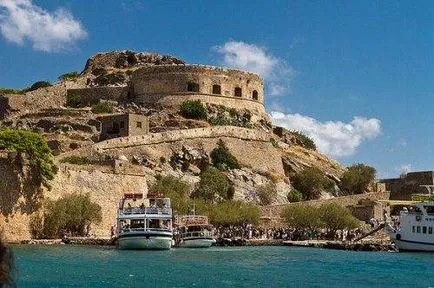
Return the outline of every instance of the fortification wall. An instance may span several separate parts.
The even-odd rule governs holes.
[[[116,101],[120,101],[127,98],[129,89],[127,86],[115,87],[106,86],[104,87],[93,87],[89,88],[69,89],[67,91],[67,96],[77,96],[81,103],[89,106],[98,103],[100,99],[107,100]]]
[[[232,137],[244,140],[250,140],[266,142],[270,142],[271,135],[264,131],[232,126],[214,126],[216,127],[211,127],[191,129],[178,130],[159,133],[153,133],[146,135],[125,137],[107,140],[94,144],[93,149],[99,152],[111,149],[116,149],[162,143],[172,142],[189,139],[204,138]]]
[[[343,206],[347,207],[352,206],[358,206],[359,201],[368,199],[372,201],[381,200],[388,200],[390,196],[390,192],[384,191],[386,192],[374,192],[352,195],[327,199],[316,200],[306,201],[302,204],[307,204],[315,206],[319,206],[325,203],[336,203]],[[300,203],[288,203],[290,204],[264,206],[260,207],[261,219],[263,224],[269,226],[284,226],[285,224],[280,216],[283,210],[287,207],[294,205],[298,205]],[[381,205],[379,205],[373,209],[375,209],[374,214],[377,218],[382,216]]]
[[[425,194],[429,191],[424,187],[420,185],[434,185],[434,171],[422,171],[420,172],[411,172],[405,175],[406,176],[401,178],[387,179],[383,179],[379,182],[385,183],[387,190],[391,192],[391,200],[411,200],[412,194]]]
[[[120,174],[103,172],[98,169],[92,170],[85,170],[72,167],[72,165],[61,165],[55,179],[51,182],[52,190],[45,192],[45,197],[51,199],[57,199],[65,195],[73,193],[85,194],[89,193],[91,200],[99,204],[102,208],[102,222],[98,225],[91,226],[91,233],[103,237],[110,236],[110,227],[115,224],[117,212],[116,208],[117,201],[123,197],[124,193],[135,192],[141,192],[147,194],[148,188],[146,178],[144,174],[140,175]]]
[[[265,112],[264,107],[264,89],[262,79],[256,74],[235,70],[209,66],[193,65],[164,65],[140,68],[133,73],[130,85],[135,96],[136,101],[140,103],[159,104],[166,106],[176,106],[187,100],[200,100],[204,102],[231,107],[238,109],[244,109],[255,110],[259,112]]]

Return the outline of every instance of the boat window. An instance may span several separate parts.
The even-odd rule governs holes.
[[[428,234],[432,234],[433,232],[433,227],[428,227]]]
[[[421,233],[421,226],[417,226],[417,233]]]
[[[434,206],[424,206],[425,210],[426,210],[427,214],[434,214]]]
[[[425,226],[422,227],[423,234],[426,234],[427,232],[427,227]]]
[[[415,233],[415,226],[412,226],[412,232]]]

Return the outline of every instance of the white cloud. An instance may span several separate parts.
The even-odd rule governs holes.
[[[81,23],[74,18],[71,13],[64,9],[59,9],[51,13],[33,4],[31,0],[0,0],[0,31],[5,39],[15,44],[22,45],[27,41],[31,43],[34,50],[52,52],[71,49],[76,41],[87,37],[87,33],[82,26]]]
[[[405,175],[413,170],[413,168],[411,164],[404,164],[399,167],[395,169],[400,175]]]
[[[333,157],[339,157],[352,155],[363,141],[377,137],[381,131],[381,124],[380,120],[373,118],[368,119],[363,117],[355,117],[350,123],[345,123],[338,121],[332,121],[322,122],[310,117],[297,114],[285,114],[281,112],[272,111],[270,115],[275,125],[281,126],[291,130],[297,130],[312,138],[315,142],[319,150],[324,153]]]
[[[285,61],[274,56],[268,52],[265,48],[239,41],[230,40],[222,45],[214,47],[214,50],[223,57],[222,64],[226,66],[241,69],[261,75],[267,81],[269,93],[274,96],[282,95],[288,92],[291,79],[296,71]]]

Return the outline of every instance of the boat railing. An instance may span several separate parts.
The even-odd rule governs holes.
[[[122,213],[126,215],[133,214],[146,214],[165,215],[169,215],[173,214],[170,212],[172,212],[170,208],[148,207],[140,208],[142,207],[127,207],[122,210]]]
[[[152,232],[157,232],[172,231],[168,228],[144,228],[140,227],[142,228],[124,228],[123,227],[122,232],[147,232],[145,231]]]
[[[191,232],[187,232],[181,233],[181,237],[183,238],[194,237],[213,237],[213,235],[212,231],[193,231]]]

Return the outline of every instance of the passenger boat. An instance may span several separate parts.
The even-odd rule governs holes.
[[[216,241],[213,235],[213,227],[209,224],[207,216],[195,215],[194,211],[191,215],[187,215],[177,216],[175,219],[175,224],[177,227],[175,234],[175,244],[177,247],[194,248],[207,248],[212,246]]]
[[[128,193],[118,202],[118,210],[116,230],[116,241],[118,249],[170,249],[172,245],[173,232],[172,231],[172,212],[170,200],[159,195],[148,195],[148,198],[143,198],[143,193]]]
[[[417,194],[412,196],[412,201],[389,201],[389,204],[394,205],[399,205],[403,207],[399,214],[399,221],[394,225],[388,220],[386,220],[386,231],[400,251],[434,251],[434,196]]]

